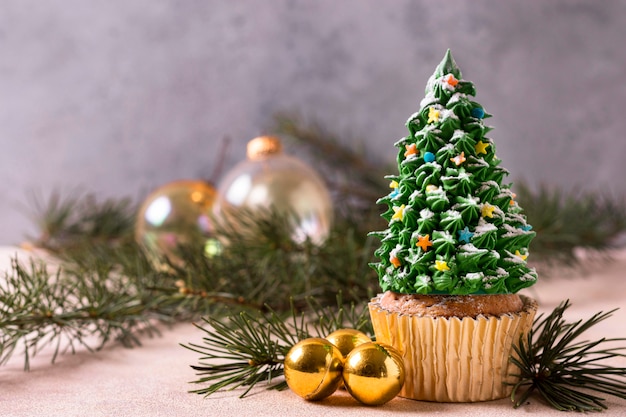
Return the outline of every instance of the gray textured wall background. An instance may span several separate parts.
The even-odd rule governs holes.
[[[233,140],[226,167],[243,158],[246,141],[266,129],[274,112],[289,109],[323,122],[330,130],[366,139],[370,154],[391,161],[396,153],[391,144],[405,134],[404,120],[418,109],[425,83],[449,46],[465,76],[477,85],[477,99],[492,114],[493,138],[512,180],[524,178],[535,185],[542,182],[567,187],[599,188],[625,195],[626,109],[626,2],[617,0],[491,1],[484,0],[432,2],[427,1],[327,0],[310,1],[150,0],[0,0],[0,243],[17,243],[34,230],[23,208],[32,190],[47,196],[54,189],[66,191],[79,187],[104,197],[130,196],[139,200],[154,187],[174,179],[200,177],[212,172],[217,146],[226,135]]]

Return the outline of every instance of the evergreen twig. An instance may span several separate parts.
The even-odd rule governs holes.
[[[140,344],[136,334],[140,331],[156,332],[151,319],[162,318],[155,308],[158,301],[144,293],[136,286],[121,279],[113,280],[109,276],[105,279],[96,272],[82,275],[80,280],[73,280],[62,273],[61,268],[51,273],[46,263],[31,261],[27,267],[13,258],[11,271],[5,274],[5,284],[0,286],[0,364],[6,363],[20,343],[24,346],[24,369],[29,370],[30,360],[46,345],[54,346],[52,361],[61,353],[74,352],[77,346],[82,346],[91,351],[99,349],[111,339],[116,339],[128,346]],[[89,337],[95,335],[95,342]]]
[[[596,394],[610,395],[626,399],[626,368],[610,366],[602,361],[619,357],[626,357],[626,347],[604,347],[606,343],[625,342],[626,338],[604,338],[594,341],[578,341],[579,337],[593,326],[610,317],[615,310],[606,313],[600,312],[588,319],[569,323],[563,319],[563,314],[570,306],[569,301],[564,301],[546,317],[541,316],[536,319],[533,328],[515,349],[517,357],[512,357],[511,361],[521,369],[520,380],[514,387],[511,397],[515,408],[520,406],[536,391],[551,407],[564,411],[601,411],[606,408],[605,398]]]
[[[72,350],[80,344],[93,351],[115,339],[129,345],[140,343],[137,333],[143,330],[156,331],[155,321],[169,322],[209,315],[219,318],[232,311],[254,311],[270,308],[278,312],[290,310],[290,296],[298,310],[307,308],[307,298],[314,295],[321,305],[333,304],[338,288],[343,288],[346,302],[360,301],[374,295],[376,281],[367,265],[372,255],[368,240],[361,239],[347,224],[338,223],[326,244],[318,246],[309,241],[295,242],[290,237],[291,224],[285,216],[270,212],[258,216],[244,215],[239,219],[257,232],[251,234],[238,232],[227,224],[220,228],[220,235],[230,242],[219,257],[209,258],[196,247],[180,247],[183,263],[162,261],[170,267],[163,268],[150,262],[130,233],[116,233],[120,229],[108,228],[110,240],[66,233],[65,225],[84,222],[66,222],[67,216],[52,216],[56,232],[48,237],[46,246],[62,264],[50,274],[49,265],[34,263],[28,267],[15,260],[4,278],[6,285],[0,285],[0,364],[6,362],[19,346],[24,346],[25,367],[29,368],[29,359],[45,345],[57,345],[53,362],[59,353]],[[82,204],[69,199],[63,204],[55,204],[51,211],[63,206],[62,212]],[[112,210],[94,211],[108,218]],[[75,218],[90,218],[85,212]]]
[[[40,230],[40,235],[35,238],[35,245],[53,251],[64,251],[76,247],[80,247],[84,242],[104,241],[112,243],[124,238],[131,237],[133,232],[136,209],[130,198],[116,199],[112,198],[100,201],[92,194],[82,194],[76,191],[64,196],[58,191],[50,194],[47,200],[39,194],[31,192],[30,199],[31,208],[29,214]]]
[[[345,327],[353,328],[371,332],[368,321],[366,308],[357,309],[354,304],[347,306],[342,303],[341,295],[338,295],[336,307],[324,306],[321,311],[316,309],[319,305],[312,297],[307,300],[311,308],[306,311],[314,311],[313,317],[309,318],[292,303],[288,316],[274,312],[243,312],[230,316],[225,320],[213,318],[202,318],[205,326],[195,325],[205,333],[202,344],[189,343],[181,346],[200,354],[200,364],[191,366],[200,378],[192,383],[199,384],[209,384],[209,386],[191,391],[193,393],[209,396],[219,391],[246,388],[239,397],[244,397],[258,384],[265,384],[266,389],[276,389],[281,390],[287,387],[284,380],[274,383],[275,379],[283,375],[283,364],[285,356],[291,347],[301,340],[310,337],[324,337],[333,331]]]
[[[592,191],[564,191],[543,186],[533,189],[526,183],[522,182],[515,186],[518,199],[523,206],[529,222],[537,233],[531,247],[533,252],[543,261],[553,264],[566,264],[577,263],[576,248],[584,248],[592,251],[601,252],[615,247],[618,239],[626,230],[626,202],[622,199]]]

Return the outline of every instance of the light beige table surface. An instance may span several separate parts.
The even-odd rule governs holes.
[[[196,378],[194,372],[189,366],[198,362],[198,354],[180,347],[180,343],[201,343],[202,333],[190,323],[182,323],[171,329],[164,328],[161,337],[142,339],[143,347],[128,349],[112,344],[96,354],[85,351],[60,357],[54,365],[50,364],[50,351],[44,351],[31,361],[31,372],[24,372],[22,358],[18,353],[7,365],[0,367],[0,416],[225,416],[343,416],[468,416],[493,417],[534,415],[539,416],[561,416],[568,415],[549,408],[534,396],[525,407],[515,410],[508,399],[490,402],[469,404],[446,404],[421,402],[397,398],[381,407],[366,407],[359,404],[343,391],[320,402],[308,403],[289,391],[277,392],[258,389],[244,399],[239,399],[240,391],[219,393],[208,398],[186,392],[196,387],[188,383]],[[543,280],[526,293],[538,299],[541,312],[549,311],[568,297],[573,303],[566,316],[568,320],[587,318],[597,312],[620,308],[612,317],[589,331],[586,338],[595,340],[604,337],[626,337],[626,252],[617,252],[612,263],[587,263],[587,271],[575,275],[565,271],[555,273],[553,277]],[[0,270],[9,268],[9,259],[17,253],[20,260],[27,260],[30,253],[3,246],[0,250]],[[607,403],[609,409],[600,414],[606,416],[626,416],[626,401],[609,397]],[[616,366],[626,367],[626,358],[611,361]]]

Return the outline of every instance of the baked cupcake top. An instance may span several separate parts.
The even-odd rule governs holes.
[[[373,300],[384,310],[408,316],[417,317],[450,318],[455,317],[461,319],[465,317],[475,318],[479,316],[488,317],[492,316],[499,317],[505,314],[517,313],[523,310],[524,302],[518,294],[462,295],[464,296],[445,295],[400,294],[388,291]]]
[[[538,278],[535,270],[527,266],[528,246],[535,235],[516,201],[510,185],[502,182],[509,171],[499,166],[494,142],[485,135],[492,129],[482,122],[490,116],[473,98],[476,94],[474,85],[464,79],[449,50],[427,83],[425,96],[418,111],[409,118],[406,124],[409,134],[394,144],[398,149],[398,174],[388,176],[391,192],[377,201],[388,208],[381,216],[389,222],[386,230],[370,233],[381,239],[381,244],[375,253],[379,261],[371,264],[378,274],[382,290],[406,294],[501,294],[514,293],[535,283]]]

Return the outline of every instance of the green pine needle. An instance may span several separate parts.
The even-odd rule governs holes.
[[[219,256],[207,258],[203,251],[193,247],[180,247],[183,263],[163,261],[170,268],[163,268],[149,261],[128,229],[112,226],[124,224],[125,214],[111,214],[118,205],[105,202],[102,207],[90,214],[88,209],[70,215],[74,207],[87,207],[88,203],[53,196],[49,212],[58,213],[50,216],[51,222],[44,245],[62,265],[51,273],[44,262],[25,266],[16,260],[3,279],[8,284],[0,286],[0,364],[7,362],[12,355],[19,352],[24,358],[25,368],[30,367],[30,359],[45,346],[55,346],[54,361],[60,353],[73,352],[80,344],[93,351],[116,339],[126,345],[138,345],[140,332],[155,332],[154,322],[171,322],[209,316],[220,318],[233,311],[266,311],[270,308],[282,314],[290,309],[290,297],[297,310],[309,309],[307,299],[314,295],[320,306],[333,305],[339,287],[343,290],[346,304],[367,299],[373,295],[376,285],[372,270],[367,265],[373,253],[369,239],[362,237],[346,223],[338,222],[325,245],[318,246],[309,241],[295,242],[290,238],[291,224],[287,216],[269,212],[255,218],[252,214],[239,219],[258,232],[252,234],[236,232],[232,225],[224,225],[220,232],[230,243]],[[82,219],[100,218],[107,227],[84,236],[75,231],[74,224],[87,224]],[[107,222],[111,217],[121,220]],[[322,320],[319,325],[329,326]]]
[[[31,261],[27,266],[13,259],[11,271],[4,274],[4,285],[0,285],[0,364],[5,364],[19,345],[23,346],[24,368],[28,370],[30,366],[30,359],[46,346],[54,346],[52,361],[61,353],[74,352],[78,345],[91,351],[99,349],[110,340],[118,340],[128,346],[140,344],[137,334],[144,330],[151,334],[157,331],[150,320],[160,317],[154,307],[159,300],[141,292],[137,286],[127,283],[123,279],[113,280],[107,275],[107,280],[95,273],[87,273],[74,280],[61,273],[61,269],[50,272],[50,267],[42,262]],[[93,335],[100,341],[93,344],[87,337]]]
[[[100,202],[93,194],[81,194],[78,190],[64,196],[58,191],[53,193],[46,199],[38,193],[31,193],[29,198],[31,208],[27,210],[33,220],[40,230],[40,235],[34,240],[37,245],[52,251],[63,251],[75,247],[79,247],[84,242],[91,242],[102,240],[111,243],[132,236],[135,218],[136,208],[129,198],[116,199],[112,198]]]
[[[600,312],[585,321],[581,320],[571,323],[564,321],[563,314],[570,305],[567,301],[562,303],[546,318],[538,317],[526,340],[522,340],[519,347],[515,347],[517,357],[512,357],[511,361],[521,369],[520,380],[514,387],[511,397],[515,408],[524,404],[531,395],[536,392],[553,408],[564,411],[601,411],[607,408],[604,396],[609,394],[626,400],[626,369],[607,365],[603,361],[618,357],[626,357],[626,347],[604,347],[606,343],[625,342],[626,338],[604,338],[591,342],[578,340],[589,328],[610,317],[615,310],[606,313]]]
[[[537,253],[539,260],[553,264],[568,264],[577,262],[575,251],[578,247],[596,251],[602,251],[615,247],[618,239],[626,230],[626,205],[623,199],[590,191],[565,191],[544,186],[533,189],[526,183],[519,183],[514,187],[520,203],[525,209],[528,221],[538,233],[531,246],[533,256]]]
[[[272,382],[278,377],[283,375],[283,364],[285,356],[293,345],[304,339],[311,337],[324,337],[335,330],[346,327],[359,329],[365,332],[371,331],[367,317],[367,309],[355,309],[354,303],[349,306],[342,305],[342,297],[338,294],[336,307],[321,307],[314,299],[309,299],[309,311],[314,313],[309,320],[304,313],[297,310],[293,303],[287,318],[273,310],[268,313],[258,312],[241,312],[224,320],[209,317],[203,319],[205,327],[195,325],[206,334],[202,339],[203,345],[191,343],[181,346],[200,354],[200,364],[191,366],[200,378],[192,383],[199,384],[209,384],[209,386],[191,391],[193,393],[209,396],[219,391],[246,388],[239,397],[244,397],[258,384],[262,383],[268,389],[282,390],[287,387],[285,381]]]

